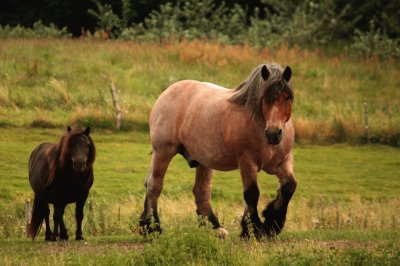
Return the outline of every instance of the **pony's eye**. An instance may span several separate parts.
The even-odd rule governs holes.
[[[286,101],[290,101],[291,99],[292,98],[288,95],[286,98]]]

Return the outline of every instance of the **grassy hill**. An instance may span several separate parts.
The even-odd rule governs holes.
[[[319,51],[313,52],[282,46],[274,50],[265,49],[261,50],[240,46],[229,46],[198,41],[164,45],[111,41],[61,40],[16,40],[10,39],[0,41],[0,126],[18,126],[57,127],[77,122],[84,123],[103,128],[113,128],[113,109],[109,88],[110,83],[114,82],[118,90],[123,112],[122,128],[126,130],[142,130],[147,128],[147,117],[152,105],[159,94],[173,82],[184,79],[194,79],[211,82],[230,88],[234,87],[246,78],[252,69],[262,62],[276,62],[284,66],[289,64],[294,71],[292,82],[295,92],[294,116],[296,125],[297,140],[315,143],[328,142],[364,142],[364,102],[368,102],[370,141],[399,145],[400,101],[400,90],[399,63],[390,60],[382,62],[376,59],[363,60],[348,57],[343,55],[327,56]]]

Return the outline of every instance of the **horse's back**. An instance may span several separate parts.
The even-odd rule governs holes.
[[[191,119],[194,113],[196,113],[197,118],[201,112],[214,110],[217,109],[210,106],[214,102],[218,102],[222,98],[226,98],[225,96],[229,90],[217,85],[209,83],[192,80],[184,80],[175,83],[168,87],[159,97],[154,105],[149,118],[150,132],[153,141],[157,141],[158,138],[163,138],[171,140],[175,138],[179,135],[178,128],[179,125],[183,125],[186,119]]]

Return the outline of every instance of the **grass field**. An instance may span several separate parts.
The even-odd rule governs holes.
[[[400,100],[399,62],[356,59],[341,55],[325,55],[320,51],[312,52],[283,46],[275,50],[256,50],[248,47],[228,46],[213,43],[195,42],[165,45],[76,40],[0,40],[0,265],[9,265],[207,265],[400,265],[400,259],[400,149],[380,144],[364,145],[363,102],[369,102],[370,141],[399,146]],[[214,173],[212,204],[221,222],[230,233],[227,239],[221,240],[207,227],[198,227],[194,201],[191,191],[195,174],[181,157],[174,158],[165,178],[165,183],[159,206],[164,233],[159,237],[143,239],[138,233],[138,219],[142,209],[145,190],[143,185],[150,161],[150,147],[147,129],[147,117],[156,98],[169,84],[182,79],[196,79],[233,87],[241,82],[255,66],[266,61],[292,66],[295,97],[293,116],[296,124],[295,173],[298,180],[297,190],[289,206],[286,228],[276,239],[258,242],[253,239],[245,242],[239,238],[241,216],[243,212],[242,183],[238,171]],[[27,160],[34,147],[43,141],[57,141],[67,126],[75,123],[91,126],[98,153],[95,165],[95,182],[85,207],[84,242],[44,243],[43,231],[34,243],[25,237],[25,199],[34,199],[27,177]],[[259,182],[261,193],[259,211],[274,197],[279,183],[276,177],[260,173]],[[122,131],[115,131],[109,85],[113,81],[117,87],[123,111]],[[65,218],[71,237],[75,231],[74,207],[68,205]]]
[[[275,240],[258,243],[254,240],[244,242],[239,238],[240,220],[243,209],[241,180],[238,172],[216,172],[213,181],[213,203],[215,211],[230,234],[229,238],[223,241],[218,239],[209,228],[197,228],[194,200],[191,194],[194,170],[187,167],[185,161],[178,156],[174,159],[166,176],[164,189],[159,205],[164,233],[160,237],[152,240],[142,238],[138,233],[138,220],[144,195],[143,182],[148,170],[150,147],[147,134],[139,132],[116,133],[94,130],[93,137],[98,149],[98,156],[95,166],[95,182],[89,197],[91,208],[87,203],[84,224],[85,243],[76,243],[72,240],[67,243],[43,243],[43,232],[34,243],[24,237],[24,200],[33,197],[27,178],[27,162],[30,151],[40,142],[51,140],[55,141],[62,132],[57,129],[2,128],[0,132],[0,235],[0,261],[12,265],[72,264],[197,264],[225,264],[229,265],[258,264],[284,265],[295,264],[300,265],[313,264],[320,265],[333,264],[396,264],[400,261],[399,202],[400,150],[391,147],[378,145],[361,146],[335,145],[327,146],[297,145],[295,149],[295,172],[299,182],[298,189],[290,204],[287,224],[283,233]],[[278,183],[274,176],[259,174],[261,194],[260,210],[274,196]],[[66,214],[67,226],[73,236],[75,226],[72,206],[68,206]],[[40,252],[46,254],[45,258],[41,258]]]

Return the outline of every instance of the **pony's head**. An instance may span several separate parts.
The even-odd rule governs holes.
[[[54,179],[58,169],[64,169],[68,167],[72,167],[73,171],[81,173],[93,168],[92,167],[95,160],[96,153],[96,149],[93,141],[89,134],[90,134],[90,127],[87,127],[84,131],[79,127],[67,127],[67,130],[60,139],[59,143],[48,150],[47,154],[49,161],[50,174],[47,183],[47,185],[51,184]]]
[[[275,145],[279,144],[284,134],[285,123],[290,119],[293,99],[293,92],[289,83],[292,73],[290,67],[287,66],[284,71],[278,64],[265,64],[257,66],[245,81],[236,88],[230,100],[232,102],[242,106],[250,113],[251,117],[255,119],[259,123],[263,124],[266,140],[270,144]]]
[[[68,127],[66,133],[62,137],[59,144],[60,155],[59,160],[60,167],[63,168],[67,163],[71,163],[72,167],[75,172],[84,172],[88,166],[91,166],[94,161],[95,155],[95,147],[93,142],[90,136],[90,127],[88,127],[83,131],[78,127],[73,128]]]
[[[292,73],[289,66],[286,67],[281,76],[281,78],[272,82],[267,82],[271,74],[267,67],[264,65],[261,69],[261,75],[266,84],[263,96],[262,111],[265,123],[265,135],[268,143],[274,145],[279,144],[284,133],[284,126],[291,116],[293,97],[293,93],[290,87],[289,82]]]

